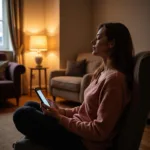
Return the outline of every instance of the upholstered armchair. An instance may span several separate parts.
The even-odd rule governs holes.
[[[77,56],[76,61],[77,62],[84,60],[86,61],[85,72],[83,75],[84,76],[78,76],[66,75],[66,69],[62,70],[55,70],[50,73],[49,84],[50,93],[53,97],[54,101],[56,97],[61,97],[67,100],[82,103],[84,99],[84,91],[89,84],[91,80],[92,75],[97,68],[101,64],[102,60],[101,57],[92,55],[91,53],[81,53]]]
[[[5,78],[0,80],[0,101],[3,101],[8,99],[9,98],[16,98],[17,106],[19,105],[19,99],[21,95],[21,73],[22,75],[25,71],[25,67],[24,66],[19,64],[15,62],[9,62],[8,65],[5,70],[4,74]],[[5,54],[0,54],[0,61],[5,60],[6,60],[6,56],[3,55]]]
[[[147,52],[141,52],[136,55],[135,60],[134,75],[133,77],[134,83],[131,101],[122,117],[122,119],[118,122],[118,126],[116,127],[120,127],[120,131],[117,135],[112,144],[112,149],[108,149],[111,150],[136,150],[140,149],[140,145],[147,119],[148,114],[150,109],[150,87],[150,68],[149,70],[150,62],[150,51],[145,51]],[[48,148],[43,147],[40,145],[36,144],[29,139],[22,139],[20,140],[14,144],[14,150],[48,150]]]

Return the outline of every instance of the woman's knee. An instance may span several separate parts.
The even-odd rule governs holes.
[[[13,116],[13,120],[15,124],[20,123],[27,120],[25,119],[28,119],[29,115],[33,108],[32,108],[28,106],[24,106],[19,108],[14,112]]]
[[[18,108],[13,115],[13,121],[17,130],[21,132],[22,134],[27,135],[31,132],[30,129],[31,124],[32,126],[32,121],[31,117],[33,112],[34,114],[35,109],[29,106],[25,106]]]

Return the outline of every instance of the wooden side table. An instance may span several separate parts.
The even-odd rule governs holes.
[[[39,83],[39,88],[44,89],[46,92],[47,95],[47,69],[49,68],[45,67],[38,67],[40,68],[36,67],[32,67],[28,68],[30,69],[30,96],[32,96],[32,90],[34,90],[34,88],[32,88],[32,77],[34,69],[36,71],[38,71],[38,75],[39,79],[38,77]],[[45,87],[41,87],[41,73],[42,69],[44,71],[45,85]]]

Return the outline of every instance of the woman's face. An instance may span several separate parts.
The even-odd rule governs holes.
[[[97,33],[96,38],[91,42],[92,44],[92,51],[93,49],[92,54],[95,55],[100,56],[104,58],[108,56],[109,44],[106,34],[106,29],[107,28],[103,27],[99,29]]]

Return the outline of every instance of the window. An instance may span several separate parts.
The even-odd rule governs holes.
[[[0,49],[1,49],[3,50],[8,49],[8,30],[7,21],[6,18],[7,20],[6,13],[5,4],[5,0],[0,0]]]

